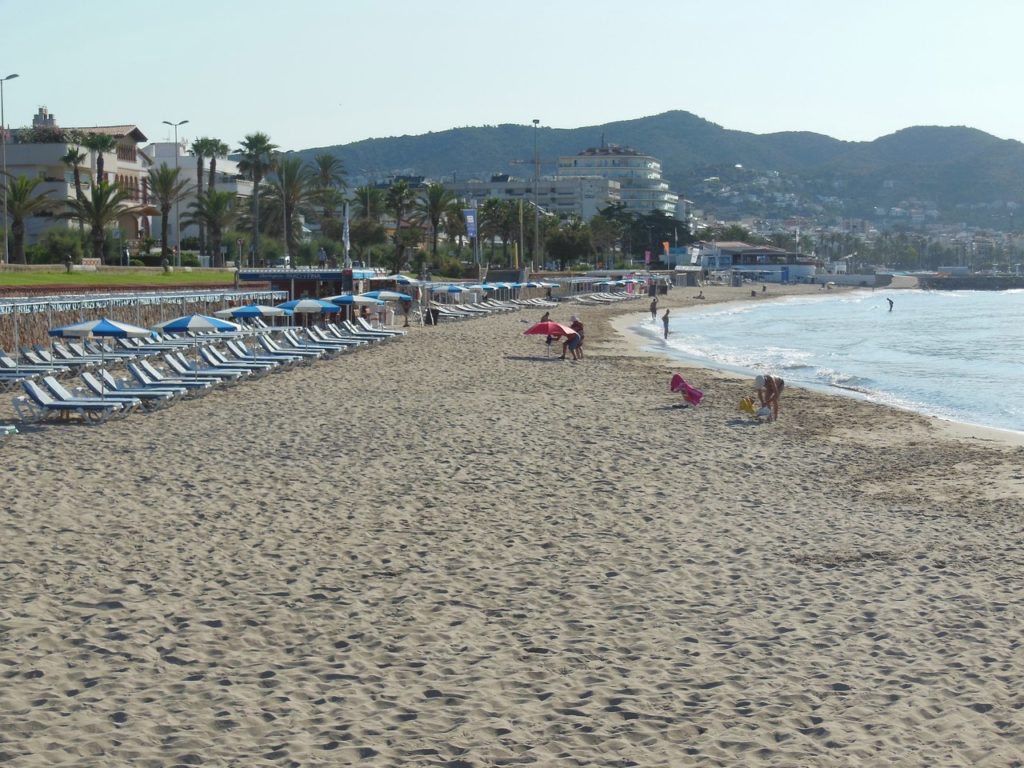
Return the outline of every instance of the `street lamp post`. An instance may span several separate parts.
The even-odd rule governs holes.
[[[7,177],[6,156],[6,126],[5,117],[3,109],[3,86],[4,82],[18,77],[18,74],[11,74],[0,79],[0,145],[2,145],[2,166],[3,174],[2,183],[5,189],[3,197],[3,213],[4,247],[3,251],[2,262],[6,263],[9,261],[8,242],[7,189],[9,189],[9,185]]]
[[[181,250],[180,235],[180,204],[178,199],[175,199],[175,267],[181,267],[180,254]],[[179,167],[179,160],[178,127],[179,126],[190,122],[187,119],[176,122],[166,121],[162,121],[163,123],[173,127],[174,131],[175,156],[174,157],[176,171]]]
[[[531,260],[531,273],[535,270],[536,263],[539,253],[539,192],[538,188],[539,184],[539,157],[537,149],[537,128],[539,123],[539,119],[533,119],[532,121],[534,128],[534,202],[535,224],[534,239],[533,256]]]

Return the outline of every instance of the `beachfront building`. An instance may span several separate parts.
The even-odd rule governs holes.
[[[195,202],[198,190],[197,177],[198,168],[196,157],[188,149],[188,139],[182,137],[177,144],[172,141],[155,142],[148,145],[144,151],[151,158],[154,168],[166,163],[169,168],[179,167],[179,179],[189,182],[190,186],[185,195],[168,214],[168,229],[173,248],[174,233],[179,232],[177,217],[179,213],[181,217],[180,238],[184,240],[199,237],[199,226],[187,223],[190,205]],[[216,162],[215,183],[217,192],[228,192],[246,198],[252,197],[253,181],[242,177],[237,161],[219,157]],[[204,158],[203,171],[203,192],[208,191],[210,158]],[[161,216],[158,210],[153,218],[152,228],[154,232],[161,232]],[[226,258],[232,258],[231,254],[226,254]],[[266,184],[260,188],[265,191]]]
[[[522,201],[525,209],[531,210],[535,202],[543,212],[565,218],[573,216],[589,222],[601,209],[620,201],[620,186],[617,181],[600,177],[542,178],[537,181],[519,179],[506,174],[496,174],[485,180],[472,180],[456,182],[449,187],[458,198],[480,203],[487,199],[494,198],[501,200]]]
[[[815,258],[769,246],[752,245],[739,241],[701,241],[690,247],[692,264],[698,264],[707,273],[725,275],[731,281],[735,275],[737,278],[779,283],[808,282],[817,274],[819,265]]]
[[[61,128],[46,107],[40,107],[32,122],[32,128],[11,130],[6,147],[6,165],[8,173],[14,176],[37,177],[44,181],[35,189],[37,194],[49,193],[48,198],[55,201],[75,199],[76,193],[73,167],[63,160],[73,150],[79,150],[84,157],[79,166],[79,176],[83,194],[88,195],[97,179],[99,165],[97,153],[83,146],[82,139],[90,134],[108,135],[116,141],[113,151],[102,153],[105,181],[116,182],[131,193],[130,204],[146,206],[149,202],[147,181],[151,159],[139,147],[147,138],[137,126],[129,124],[122,125]],[[119,219],[115,232],[121,237],[121,247],[131,247],[137,240],[152,232],[147,209],[143,214],[126,214]],[[78,225],[76,221],[59,218],[51,212],[26,219],[26,245],[35,244],[46,231],[54,228],[75,229]]]
[[[575,155],[560,157],[558,161],[558,179],[566,181],[578,178],[598,178],[613,181],[619,185],[619,199],[627,208],[640,213],[660,212],[676,218],[679,196],[670,190],[668,183],[662,179],[660,162],[655,158],[628,147],[611,144],[603,144],[597,148],[589,148]]]

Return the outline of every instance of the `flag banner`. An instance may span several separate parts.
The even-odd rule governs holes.
[[[350,247],[350,234],[349,211],[349,206],[346,202],[344,210],[343,242],[346,255]]]
[[[648,265],[650,264],[651,260],[651,251],[649,250],[645,250],[644,253],[644,263]]]
[[[464,209],[463,213],[466,225],[467,235],[471,238],[475,239],[477,236],[477,222],[476,217],[477,213],[476,209]]]
[[[664,256],[665,255],[668,256],[670,251],[670,244],[667,240],[662,242]]]

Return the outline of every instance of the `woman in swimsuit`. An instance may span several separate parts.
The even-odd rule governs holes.
[[[770,421],[776,421],[778,417],[780,396],[784,388],[784,380],[780,377],[769,375],[758,375],[755,379],[755,384],[757,391],[758,399],[762,407],[769,407],[771,411]]]

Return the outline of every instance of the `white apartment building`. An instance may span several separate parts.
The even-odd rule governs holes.
[[[96,154],[79,143],[65,140],[68,134],[105,134],[114,137],[117,146],[113,152],[103,154],[104,174],[108,182],[117,182],[131,193],[131,204],[145,206],[150,202],[146,183],[150,160],[138,146],[147,138],[135,125],[97,126],[60,129],[46,107],[41,107],[34,117],[31,131],[13,130],[6,146],[6,165],[8,173],[15,176],[39,177],[44,180],[36,189],[37,195],[49,191],[50,200],[73,200],[76,194],[73,168],[61,160],[71,149],[78,148],[86,157],[78,169],[83,193],[88,195],[96,179],[98,166]],[[149,209],[142,214],[124,214],[117,223],[117,231],[125,245],[150,233]],[[77,221],[58,218],[51,213],[26,220],[26,245],[34,244],[46,230],[56,227],[77,229]]]
[[[587,222],[602,209],[620,200],[618,182],[602,177],[542,178],[537,181],[519,179],[500,173],[487,180],[460,181],[449,187],[457,197],[480,204],[486,199],[495,198],[502,200],[522,201],[528,211],[535,202],[543,212],[561,217],[575,216]]]
[[[144,152],[152,160],[153,168],[165,164],[170,168],[178,167],[180,171],[179,178],[189,182],[190,188],[184,197],[170,212],[168,218],[169,242],[174,245],[179,213],[181,218],[180,236],[182,240],[199,236],[199,226],[187,224],[189,206],[195,201],[198,190],[197,177],[197,158],[188,151],[188,140],[183,138],[176,144],[172,142],[155,142],[146,146]],[[219,157],[216,162],[215,182],[217,191],[223,191],[251,198],[253,185],[251,180],[241,178],[237,161]],[[208,192],[210,159],[203,158],[203,190]],[[158,210],[152,220],[153,233],[161,232],[161,216]]]
[[[187,141],[145,143],[148,139],[136,125],[60,127],[46,107],[40,107],[32,122],[32,130],[12,130],[6,146],[7,172],[13,175],[39,177],[44,180],[36,190],[39,195],[50,189],[49,198],[56,201],[75,198],[74,169],[60,159],[76,147],[86,156],[79,169],[82,192],[89,195],[96,179],[98,164],[96,155],[78,142],[66,140],[73,135],[98,134],[112,135],[117,143],[115,151],[103,154],[104,174],[108,182],[116,182],[131,193],[129,204],[142,207],[142,213],[121,215],[115,230],[122,246],[134,249],[141,238],[149,236],[159,237],[161,225],[160,211],[152,202],[148,181],[149,170],[164,163],[174,168],[176,159],[182,178],[190,181],[193,190],[171,211],[169,218],[169,237],[172,248],[176,239],[177,212],[183,223],[196,192],[196,158],[187,151]],[[220,158],[217,162],[216,175],[217,189],[248,197],[252,195],[252,181],[240,178],[237,161]],[[45,231],[57,227],[72,230],[78,227],[77,221],[59,218],[52,213],[30,218],[26,223],[26,246],[36,243]],[[198,236],[198,227],[182,225],[180,239]],[[204,159],[204,189],[208,189],[209,159]]]
[[[560,157],[558,161],[558,179],[565,180],[581,177],[589,178],[596,177],[611,180],[619,184],[621,202],[628,208],[643,213],[658,211],[677,218],[678,195],[670,190],[668,183],[662,180],[660,162],[652,156],[643,154],[631,148],[612,144],[604,144],[598,148],[589,148],[575,155]]]

